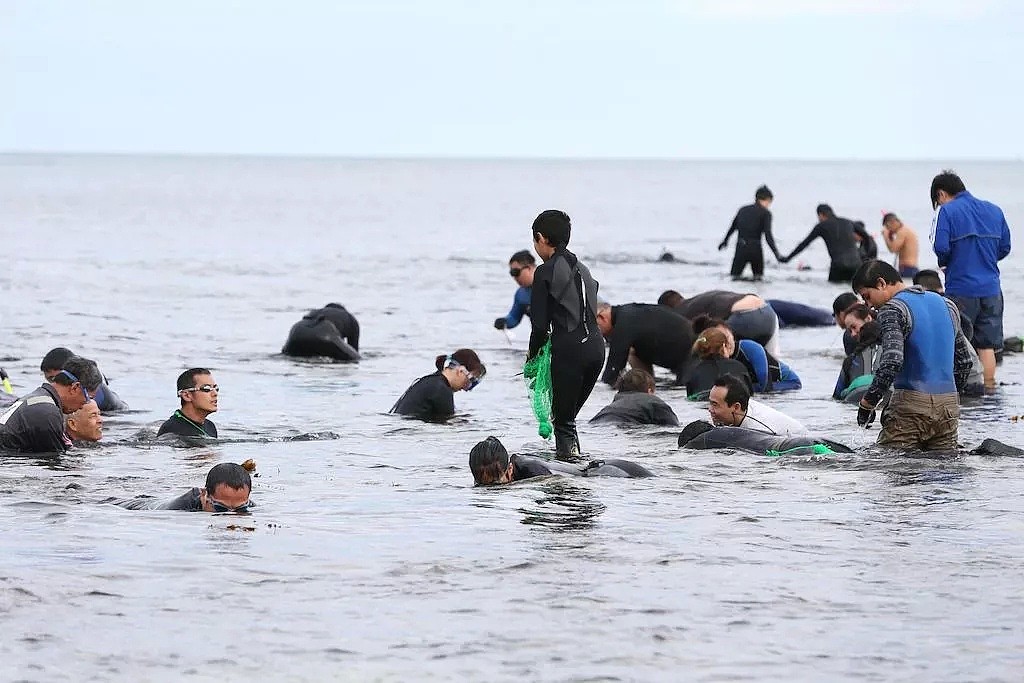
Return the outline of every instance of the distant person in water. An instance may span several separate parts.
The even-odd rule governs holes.
[[[216,465],[209,471],[203,488],[196,487],[169,501],[155,502],[150,499],[134,499],[116,502],[119,506],[130,509],[165,510],[218,513],[247,513],[254,507],[250,497],[252,487],[250,474],[243,466],[235,463],[221,463]]]
[[[771,231],[772,215],[770,209],[774,196],[767,186],[762,185],[755,191],[755,203],[740,208],[724,238],[718,247],[720,252],[728,246],[729,239],[733,232],[737,232],[737,242],[730,273],[733,280],[741,279],[746,266],[750,265],[754,281],[762,280],[764,272],[764,257],[762,245],[762,236],[778,261],[780,256]]]
[[[324,308],[311,310],[299,321],[292,326],[281,354],[299,357],[326,357],[341,361],[360,361],[359,347],[360,327],[356,318],[345,307],[338,303],[329,303]]]
[[[752,398],[747,385],[739,378],[733,375],[726,374],[716,380],[709,395],[709,411],[713,425],[743,427],[778,435],[796,435],[809,433],[807,428],[796,420]]]
[[[797,256],[819,236],[825,243],[831,262],[828,278],[829,282],[849,282],[862,261],[858,240],[855,238],[854,227],[851,221],[836,216],[832,208],[826,204],[820,204],[816,210],[818,223],[802,242],[797,245],[790,254],[781,259],[782,263],[787,263]]]
[[[690,365],[690,351],[694,338],[690,321],[662,306],[636,303],[613,306],[605,303],[598,307],[596,317],[597,326],[609,345],[607,360],[601,380],[608,385],[615,384],[628,363],[630,367],[643,370],[652,375],[654,366],[666,368],[675,374],[677,383],[683,382]]]
[[[614,386],[618,392],[611,403],[600,410],[589,422],[594,423],[612,423],[622,425],[653,425],[678,426],[678,419],[671,407],[655,394],[655,379],[650,373],[639,369],[631,369],[621,375]]]
[[[107,413],[127,410],[128,406],[109,386],[106,378],[101,375],[103,381],[92,395],[101,411]],[[43,358],[40,365],[40,369],[47,381],[60,372],[65,362],[75,354],[67,348],[57,347],[48,352]]]
[[[454,395],[456,391],[472,391],[480,382],[486,374],[486,368],[475,351],[468,349],[460,349],[449,355],[438,355],[435,360],[436,372],[420,378],[408,388],[391,409],[391,413],[428,421],[443,421],[455,415]]]
[[[83,442],[97,442],[102,439],[103,429],[103,421],[101,412],[95,401],[91,400],[76,411],[67,416],[66,433],[72,443]]]
[[[898,270],[901,276],[905,278],[915,277],[919,270],[919,247],[917,234],[914,230],[907,226],[893,213],[886,213],[882,219],[882,237],[890,253],[897,254],[898,262]]]
[[[778,336],[779,322],[778,317],[772,307],[758,295],[751,293],[741,293],[722,290],[713,290],[701,293],[685,299],[677,290],[667,290],[659,296],[658,304],[665,306],[692,322],[701,314],[728,321],[737,339],[751,339],[762,345],[771,353],[776,356],[780,354]]]
[[[633,462],[616,459],[592,461],[584,466],[520,455],[509,455],[502,442],[493,435],[478,443],[470,450],[469,463],[476,486],[501,485],[530,478],[551,475],[562,475],[592,477],[601,476],[639,478],[654,476],[649,470]]]
[[[557,456],[567,458],[579,457],[581,450],[575,419],[591,393],[600,374],[605,357],[605,343],[596,317],[598,304],[598,284],[589,271],[568,248],[571,235],[571,220],[567,214],[558,210],[546,210],[537,216],[531,227],[535,250],[544,263],[536,269],[531,294],[531,334],[527,359],[531,359],[538,354],[550,338],[551,348],[552,418]]]
[[[531,293],[536,265],[535,257],[528,251],[524,250],[514,253],[509,261],[509,274],[514,280],[518,286],[514,296],[512,307],[506,316],[497,318],[494,322],[494,328],[500,330],[516,328],[524,316],[530,316]]]
[[[749,394],[752,390],[746,368],[741,362],[730,357],[735,348],[730,348],[730,337],[720,329],[713,327],[702,331],[693,344],[693,354],[699,360],[686,379],[687,399],[692,400],[705,400],[719,377],[728,374],[742,380]]]
[[[71,444],[65,430],[65,415],[73,413],[92,400],[91,394],[102,382],[102,377],[93,361],[73,355],[64,364],[62,369],[36,390],[19,398],[0,414],[0,450],[36,453],[64,453]]]
[[[845,312],[849,307],[860,302],[856,295],[850,292],[846,292],[839,295],[834,299],[832,307],[834,319],[837,326],[844,331],[843,339],[844,353],[847,355],[852,353],[853,349],[856,344],[856,340],[846,327]]]
[[[171,434],[186,437],[218,438],[216,425],[207,417],[218,410],[219,388],[209,370],[204,368],[192,368],[180,374],[177,380],[177,392],[181,405],[159,428],[157,435]]]

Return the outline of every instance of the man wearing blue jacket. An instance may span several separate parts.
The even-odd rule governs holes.
[[[944,269],[946,276],[945,295],[954,301],[961,313],[973,323],[974,334],[972,341],[983,366],[985,390],[995,390],[995,350],[1003,345],[1003,300],[998,263],[1011,252],[1010,232],[1002,210],[994,204],[974,197],[968,192],[959,176],[947,170],[934,177],[931,186],[931,201],[936,211],[932,226],[931,241],[940,267]]]
[[[515,253],[509,260],[509,274],[519,286],[515,294],[512,307],[507,315],[497,318],[494,323],[495,329],[501,330],[514,328],[519,325],[524,315],[529,316],[530,310],[531,294],[536,261],[533,255],[528,251],[523,250]]]

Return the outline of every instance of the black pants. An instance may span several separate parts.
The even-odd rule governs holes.
[[[583,341],[582,329],[552,339],[551,377],[552,383],[552,414],[557,456],[571,455],[574,446],[576,451],[580,450],[575,420],[592,391],[603,367],[605,356],[605,342],[595,324],[591,326],[589,337]]]
[[[750,263],[754,278],[759,278],[763,277],[764,269],[764,258],[763,249],[760,240],[755,242],[742,239],[738,239],[730,273],[733,279],[740,278],[747,264]]]
[[[835,283],[850,283],[859,267],[860,264],[853,266],[832,262],[828,276],[828,281]]]

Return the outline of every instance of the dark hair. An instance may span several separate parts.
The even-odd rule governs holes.
[[[940,276],[937,271],[929,269],[921,270],[913,277],[913,285],[919,285],[927,290],[938,292],[943,292],[943,284]]]
[[[638,369],[630,369],[620,375],[614,387],[617,391],[630,392],[647,392],[652,391],[655,387],[655,381],[653,376],[644,370]]]
[[[534,256],[528,250],[521,250],[512,255],[509,260],[510,263],[514,262],[526,265],[534,265],[536,262]]]
[[[71,355],[60,368],[77,377],[81,385],[91,392],[95,391],[103,382],[103,378],[95,362],[87,358]],[[66,374],[60,373],[55,376],[52,381],[60,385],[69,386],[75,382]]]
[[[197,368],[199,367],[189,369],[179,375],[177,379],[177,390],[180,391],[189,389],[194,387],[195,381],[195,377],[201,375],[208,375],[212,374],[211,371],[205,368]]]
[[[882,224],[885,225],[888,221],[893,220],[899,220],[895,213],[888,212],[883,215],[882,220]]]
[[[216,495],[217,486],[224,485],[234,489],[252,489],[250,474],[242,465],[235,463],[218,463],[207,474],[205,486],[207,492],[212,495]]]
[[[751,394],[747,384],[733,374],[723,374],[716,379],[713,386],[722,387],[726,389],[726,393],[725,400],[727,405],[732,405],[738,403],[745,412],[748,407]]]
[[[693,331],[695,335],[699,335],[707,329],[716,328],[724,328],[732,331],[731,327],[725,320],[718,318],[714,318],[707,314],[702,314],[693,319],[692,325]]]
[[[486,372],[486,368],[478,356],[473,350],[464,348],[456,351],[449,355],[440,355],[435,358],[435,365],[438,371],[443,370],[446,363],[450,358],[466,368],[469,372],[481,375]]]
[[[867,321],[869,316],[874,320],[874,314],[871,308],[865,304],[859,302],[852,305],[843,311],[844,317],[852,316],[863,321]]]
[[[509,465],[509,455],[500,440],[493,436],[489,436],[484,440],[479,442],[471,449],[469,457],[469,465],[476,485],[494,482]]]
[[[559,248],[565,248],[569,244],[571,233],[571,219],[564,211],[550,209],[542,212],[537,216],[532,225],[532,233],[545,237],[552,247]]]
[[[773,195],[769,188],[765,185],[762,185],[756,190],[755,195],[755,200],[773,200]]]
[[[702,434],[713,429],[713,425],[705,421],[698,420],[690,423],[685,426],[679,435],[678,440],[678,445],[680,448],[685,447],[688,443]]]
[[[930,192],[930,196],[933,208],[938,208],[938,192],[943,191],[952,196],[955,196],[960,193],[966,191],[966,187],[960,177],[953,170],[947,169],[934,177],[931,184]]]
[[[692,348],[694,353],[702,359],[706,359],[725,356],[725,346],[728,341],[726,334],[718,328],[710,328],[703,331],[694,343]]]
[[[658,304],[673,308],[677,307],[684,302],[683,296],[678,292],[674,290],[665,290],[659,297],[657,301]]]
[[[821,203],[816,208],[816,213],[828,217],[832,217],[835,215],[833,210],[831,206],[827,204]]]
[[[837,317],[850,306],[858,302],[858,298],[856,294],[847,292],[839,295],[835,299],[832,306],[833,315]]]
[[[894,284],[902,282],[902,278],[898,271],[891,265],[878,259],[872,259],[862,263],[852,278],[852,288],[855,293],[864,288],[873,288],[878,280],[882,279],[886,284]]]
[[[331,308],[343,310],[347,310],[344,306],[339,303],[333,302],[325,305],[324,308]]]
[[[877,321],[873,320],[863,325],[858,335],[857,342],[853,351],[854,355],[860,353],[865,349],[876,344],[880,336],[880,325]]]
[[[75,355],[72,351],[64,347],[57,347],[47,352],[40,365],[40,370],[44,373],[48,371],[62,369],[64,364],[67,360]]]

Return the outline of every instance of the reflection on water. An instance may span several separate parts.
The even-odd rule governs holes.
[[[568,477],[552,477],[536,483],[539,496],[533,500],[535,507],[518,509],[523,516],[522,523],[546,531],[557,533],[569,533],[589,530],[595,526],[598,517],[605,511],[605,506],[599,501],[595,500],[589,487],[577,483]]]

